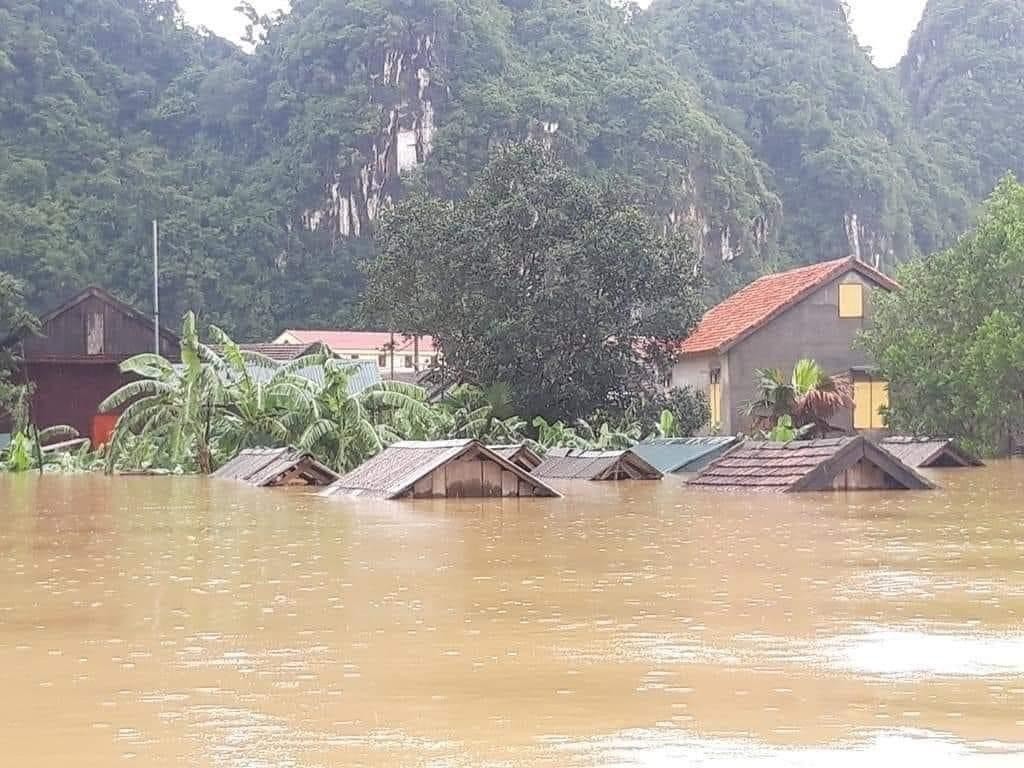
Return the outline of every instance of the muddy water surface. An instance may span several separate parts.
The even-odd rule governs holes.
[[[0,736],[5,764],[52,768],[118,765],[277,768],[333,766],[862,766],[914,761],[931,766],[1022,766],[1024,756],[1024,464],[1003,463],[981,470],[943,472],[943,492],[775,497],[694,493],[674,482],[574,485],[569,499],[492,502],[341,502],[191,478],[0,477]]]

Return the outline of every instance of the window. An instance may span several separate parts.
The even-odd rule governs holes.
[[[709,402],[711,415],[710,420],[710,424],[713,429],[721,424],[721,369],[715,369],[710,372]]]
[[[881,412],[889,407],[889,389],[888,382],[880,380],[859,379],[854,381],[854,430],[878,430],[885,429],[887,425]]]
[[[359,360],[360,356],[357,354],[351,354],[350,357],[350,359],[355,360]]]
[[[378,356],[378,367],[382,369],[386,368],[388,363],[388,359],[386,354],[382,354]]]
[[[864,290],[863,285],[857,283],[839,284],[839,318],[864,318]]]
[[[414,360],[412,355],[404,355],[404,368],[410,369],[414,367]]]
[[[102,355],[104,352],[104,316],[102,312],[92,312],[87,315],[86,344],[86,355]]]

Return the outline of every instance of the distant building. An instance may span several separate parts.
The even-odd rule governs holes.
[[[728,435],[750,430],[751,418],[744,413],[746,404],[757,397],[755,370],[775,367],[788,374],[800,358],[812,358],[829,373],[850,375],[853,380],[855,408],[838,416],[834,425],[848,432],[871,432],[885,429],[880,410],[888,405],[888,384],[878,377],[866,352],[854,345],[858,333],[872,323],[874,294],[898,289],[898,285],[884,274],[851,257],[762,277],[710,310],[681,346],[681,358],[672,371],[672,386],[690,385],[709,394],[712,430]]]
[[[40,428],[61,424],[71,425],[96,445],[106,443],[116,422],[117,413],[99,413],[98,406],[109,395],[132,379],[119,371],[120,363],[137,354],[154,351],[155,339],[153,319],[114,297],[103,289],[94,286],[86,289],[40,318],[41,335],[6,340],[4,344],[22,344],[24,361],[15,380],[28,380],[34,388],[31,404],[33,421]],[[173,332],[160,329],[160,353],[176,361],[180,355],[180,340]],[[11,425],[0,423],[0,432],[6,432]]]
[[[438,354],[431,336],[410,337],[398,333],[336,330],[302,330],[290,329],[282,332],[271,344],[307,345],[319,342],[325,344],[339,357],[356,361],[374,361],[384,378],[392,378],[391,373],[404,375],[415,374],[428,370],[437,362]]]

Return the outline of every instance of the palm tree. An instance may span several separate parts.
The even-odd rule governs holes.
[[[788,380],[779,369],[759,369],[755,373],[759,397],[747,404],[746,412],[754,417],[754,427],[763,433],[771,433],[786,417],[798,436],[821,437],[837,430],[828,423],[838,411],[853,406],[852,387],[848,378],[828,375],[820,365],[813,360],[801,359],[796,364]]]

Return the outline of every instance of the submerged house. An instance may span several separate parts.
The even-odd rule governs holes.
[[[563,449],[556,448],[548,451],[542,463],[532,471],[535,476],[551,479],[578,479],[596,481],[631,480],[658,480],[664,476],[660,471],[632,450],[612,451],[594,451]]]
[[[326,486],[338,479],[339,475],[309,454],[285,447],[273,449],[247,449],[213,473],[214,477],[242,482],[255,487],[274,487],[299,485],[312,486]]]
[[[880,444],[884,449],[898,458],[909,466],[920,468],[943,467],[975,467],[984,466],[982,461],[962,450],[953,439],[920,438],[903,436],[894,436],[883,439]]]
[[[137,354],[155,351],[157,337],[153,319],[100,288],[92,286],[41,316],[41,335],[7,339],[3,345],[20,344],[23,362],[14,376],[15,382],[29,381],[34,387],[31,403],[33,421],[41,428],[63,424],[71,425],[83,436],[88,436],[96,446],[106,443],[116,423],[118,413],[99,413],[98,406],[109,395],[133,378],[120,372],[119,364]],[[161,328],[158,335],[161,355],[176,361],[180,354],[180,340],[174,333]],[[0,432],[7,432],[9,425],[0,424]]]
[[[934,488],[932,484],[894,456],[862,436],[784,443],[749,441],[743,442],[707,467],[690,481],[690,485],[733,490],[761,490],[781,492],[853,490],[922,490]]]
[[[689,385],[708,394],[711,407],[711,428],[724,435],[750,431],[752,418],[744,413],[746,404],[757,398],[755,370],[774,367],[788,373],[801,358],[812,358],[829,373],[849,375],[853,381],[855,408],[839,415],[833,425],[847,432],[870,432],[885,429],[880,409],[888,406],[888,385],[875,374],[870,358],[854,342],[859,332],[872,324],[873,298],[880,292],[897,291],[898,285],[884,274],[852,257],[764,276],[708,311],[691,335],[680,346],[680,358],[672,372],[672,386]]]
[[[427,442],[410,441],[396,443],[339,479],[320,494],[326,497],[354,496],[389,499],[418,498],[560,497],[559,493],[526,470],[473,439]]]
[[[543,462],[542,457],[526,444],[516,444],[514,445],[498,445],[488,446],[492,451],[527,471],[531,472]]]
[[[698,472],[738,443],[740,438],[732,436],[709,436],[705,437],[675,438],[658,438],[648,440],[635,445],[632,451],[665,474],[682,474]]]

